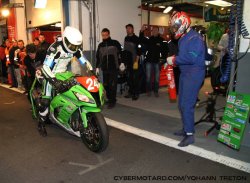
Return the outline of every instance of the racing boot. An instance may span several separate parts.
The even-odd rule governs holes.
[[[38,114],[38,130],[41,136],[43,136],[43,137],[47,136],[47,132],[45,126],[46,121],[48,121],[49,107],[48,108],[50,100],[46,98],[41,98],[43,99],[39,100],[38,111],[39,111]]]
[[[185,135],[185,136],[182,141],[177,145],[180,147],[185,147],[189,145],[194,143],[195,142],[194,137],[194,135]]]
[[[45,123],[49,121],[48,118],[49,113],[49,109],[50,99],[46,98],[43,98],[39,100],[38,110],[39,112],[39,117],[41,120],[41,121],[45,122]]]

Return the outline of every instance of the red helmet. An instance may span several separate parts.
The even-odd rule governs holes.
[[[175,10],[171,16],[170,20],[169,24],[170,22],[170,30],[175,34],[175,38],[178,38],[182,36],[186,31],[189,27],[191,23],[191,20],[189,16],[184,12],[176,12]]]

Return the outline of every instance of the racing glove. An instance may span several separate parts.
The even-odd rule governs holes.
[[[100,72],[99,68],[96,68],[96,75],[98,76]]]
[[[171,57],[167,57],[167,63],[168,65],[172,65],[175,66],[176,57],[174,56],[169,56]]]
[[[121,63],[119,67],[119,68],[122,73],[126,68],[124,64],[125,63]]]

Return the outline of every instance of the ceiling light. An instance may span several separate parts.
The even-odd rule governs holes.
[[[61,23],[57,23],[56,22],[55,27],[61,27],[63,25]]]
[[[205,1],[206,4],[209,4],[219,6],[225,7],[230,6],[233,4],[223,0],[213,0],[211,1]]]
[[[9,16],[10,12],[8,9],[3,9],[1,12],[2,16],[6,17]]]
[[[224,10],[224,7],[222,7],[221,10]]]
[[[149,6],[152,6],[154,4],[149,4]]]
[[[46,8],[47,0],[35,0],[34,3],[35,8]]]
[[[160,8],[167,8],[163,5],[159,5],[161,6],[157,6]]]
[[[173,8],[172,6],[168,6],[163,12],[163,13],[167,13],[166,14],[170,12]]]

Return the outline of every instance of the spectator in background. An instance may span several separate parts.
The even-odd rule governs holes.
[[[40,44],[39,38],[36,37],[33,41],[33,44],[38,48]]]
[[[158,88],[159,90],[159,86],[160,66],[160,58],[163,57],[164,59],[163,39],[160,35],[159,32],[159,27],[153,27],[152,31],[152,35],[148,40],[145,36],[144,38],[144,32],[146,28],[147,27],[143,26],[140,32],[140,38],[146,46],[147,50],[146,59],[146,73],[147,91],[147,95],[150,96],[151,96],[152,86],[152,81],[154,78],[154,91],[155,97],[159,97]],[[154,77],[152,77],[152,69],[154,73]]]
[[[17,78],[18,87],[20,90],[24,90],[24,85],[22,84],[26,81],[23,81],[23,77],[21,77],[25,75],[24,59],[26,55],[25,49],[24,42],[23,40],[18,40],[17,45],[18,43],[18,49],[16,49],[14,55],[15,55],[14,58],[14,64],[16,65],[15,72],[16,80]]]
[[[13,39],[12,44],[12,46],[9,52],[9,59],[10,63],[9,66],[9,70],[11,75],[12,83],[11,88],[14,87],[16,87],[17,89],[18,85],[17,80],[15,72],[15,69],[18,69],[18,65],[16,64],[14,60],[15,56],[15,52],[18,48],[18,45],[17,40]]]
[[[217,47],[220,52],[221,50],[221,58],[223,58],[228,51],[227,48],[228,50],[229,36],[229,29],[228,27],[225,31],[225,35],[224,33],[221,38]]]
[[[7,69],[8,79],[8,83],[12,85],[13,85],[11,75],[11,67],[9,67],[10,62],[9,55],[10,50],[12,45],[11,44],[10,40],[6,39],[5,42],[5,49],[6,63]]]
[[[132,24],[127,24],[126,27],[127,36],[125,37],[124,44],[124,52],[126,52],[126,63],[128,74],[128,81],[129,89],[128,94],[124,97],[127,98],[131,98],[132,96],[132,100],[137,100],[139,97],[139,85],[138,68],[139,64],[138,45],[140,44],[139,37],[134,34],[134,28]]]
[[[146,79],[146,61],[145,57],[147,52],[147,47],[146,47],[147,45],[143,43],[143,42],[139,37],[140,41],[140,45],[138,47],[138,55],[140,55],[139,64],[140,62],[139,67],[139,89],[140,93],[146,93],[147,88]],[[147,36],[146,31],[145,30],[144,35],[146,38]]]
[[[167,34],[166,34],[165,38],[166,42],[164,42],[164,46],[167,51],[167,57],[174,56],[172,55],[177,55],[178,53],[178,41],[173,39],[173,36],[169,33]],[[179,84],[180,71],[178,66],[177,66],[173,68],[174,70],[174,76],[176,88],[177,95],[178,94]]]
[[[6,63],[5,48],[5,42],[3,42],[0,46],[0,61],[1,69],[0,67],[1,71],[1,75],[0,77],[2,77],[2,81],[3,83],[7,83],[7,68]]]
[[[45,60],[46,54],[48,49],[50,45],[47,41],[46,43],[45,36],[42,34],[40,34],[39,37],[40,45],[38,51],[40,52],[41,56],[42,59]]]
[[[229,56],[228,52],[229,36],[229,29],[228,27],[225,31],[225,35],[224,33],[221,38],[217,47],[220,52],[220,68],[223,69],[224,69],[226,61],[226,60]]]
[[[116,40],[111,39],[109,29],[105,28],[104,28],[101,33],[102,38],[103,40],[98,46],[97,52],[96,55],[96,74],[99,75],[100,68],[102,69],[103,73],[103,84],[105,88],[108,101],[108,108],[110,109],[114,107],[116,103],[116,98],[118,70],[120,62],[121,47],[120,43]]]
[[[6,63],[7,67],[10,63],[9,58],[9,53],[12,46],[11,41],[8,39],[6,39],[5,42],[5,49]]]

